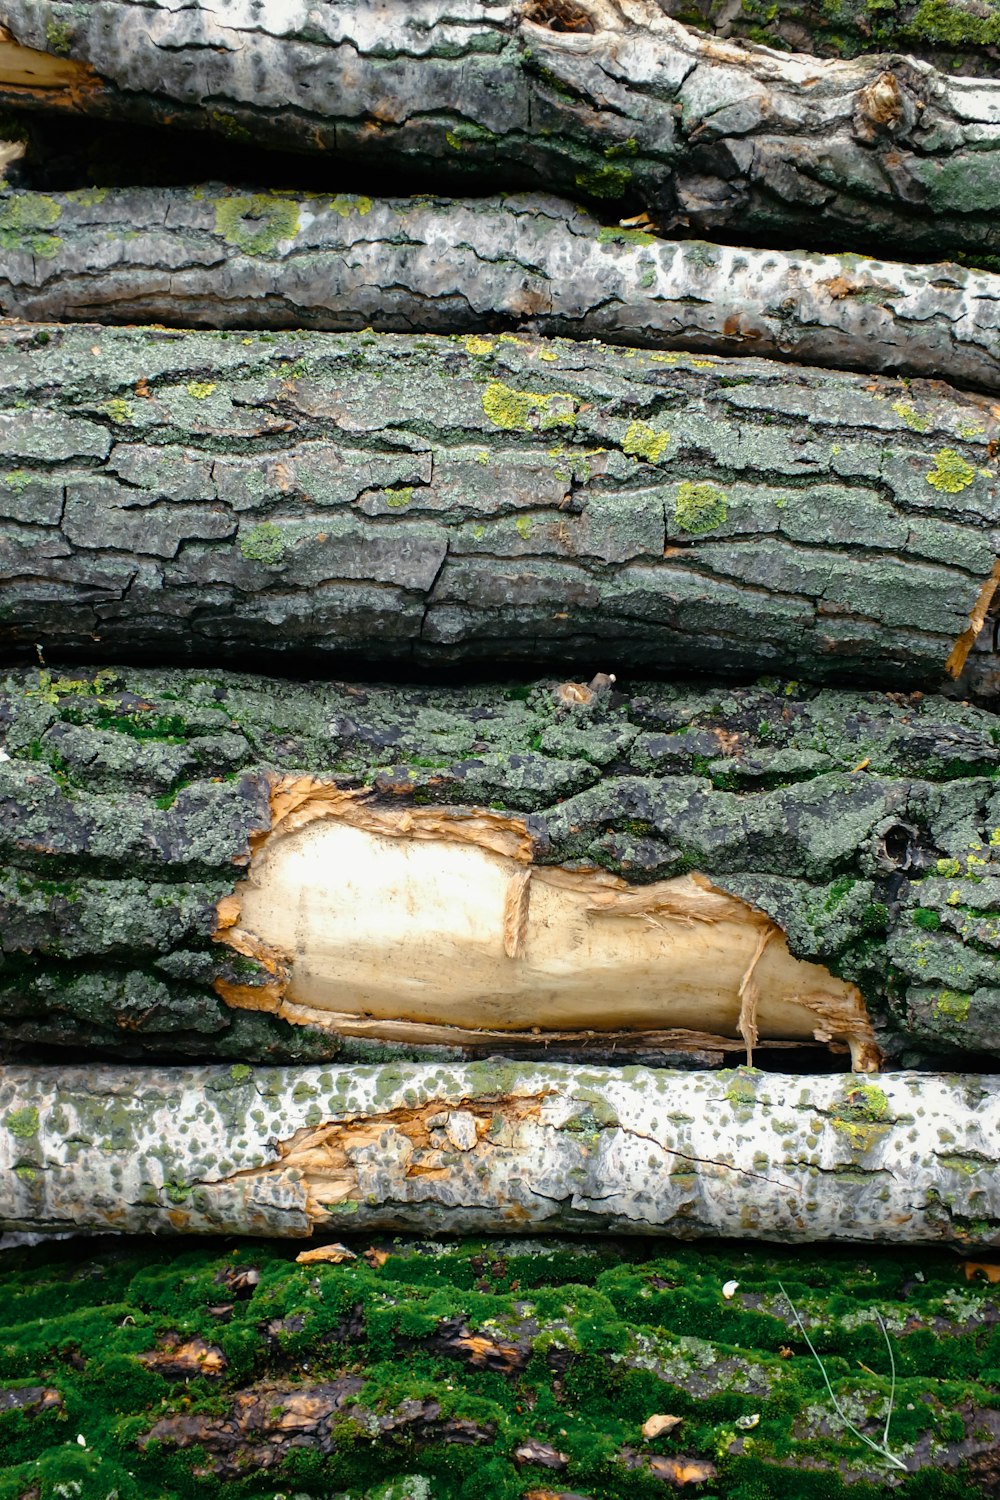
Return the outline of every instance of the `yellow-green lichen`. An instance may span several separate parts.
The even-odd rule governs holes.
[[[492,423],[505,430],[523,430],[546,429],[561,425],[575,425],[575,404],[572,395],[564,392],[544,393],[517,390],[495,380],[488,385],[482,396],[483,410]],[[567,410],[564,403],[569,403],[571,409]]]
[[[187,392],[193,398],[199,400],[207,399],[214,391],[216,387],[215,383],[209,382],[204,382],[192,381],[187,383]]]
[[[936,1018],[951,1020],[961,1023],[965,1023],[968,1017],[971,1001],[971,996],[960,992],[949,990],[942,990],[936,995],[934,1003],[934,1014]]]
[[[913,405],[904,401],[900,401],[893,404],[893,409],[909,429],[915,432],[922,433],[926,432],[931,425],[930,418],[919,413]]]
[[[474,335],[469,335],[464,338],[464,344],[467,352],[476,356],[483,356],[492,353],[494,346],[494,340]]]
[[[7,473],[4,477],[4,485],[16,494],[22,494],[31,482],[33,477],[30,472],[22,470],[14,470]]]
[[[61,243],[61,237],[45,232],[61,219],[61,206],[52,198],[38,193],[20,193],[15,196],[0,198],[0,248],[12,251],[21,251],[42,258],[53,258]]]
[[[340,217],[346,218],[353,213],[364,217],[371,211],[372,203],[370,198],[363,195],[338,194],[330,200],[330,209]]]
[[[725,492],[710,482],[683,481],[678,487],[674,509],[674,520],[680,529],[690,534],[699,534],[707,532],[723,524],[727,518],[727,496]]]
[[[85,207],[98,206],[106,199],[109,190],[105,188],[91,187],[90,188],[74,190],[66,193],[66,199],[75,204]]]
[[[56,55],[65,56],[69,54],[73,37],[73,30],[72,25],[64,21],[58,21],[53,18],[48,20],[45,28],[46,50]]]
[[[270,194],[256,194],[251,196],[217,199],[215,230],[225,240],[250,255],[263,255],[273,251],[280,242],[294,237],[299,228],[299,205],[294,199]]]
[[[411,503],[413,495],[413,487],[409,486],[385,491],[385,502],[391,509],[403,509]]]
[[[528,539],[532,530],[532,522],[530,518],[522,515],[517,517],[515,521],[515,527],[522,539]]]
[[[35,1106],[26,1106],[19,1109],[8,1112],[5,1121],[7,1128],[11,1134],[20,1139],[29,1138],[37,1134],[40,1122],[39,1111]]]
[[[287,544],[280,528],[270,521],[256,525],[240,540],[240,550],[243,557],[249,561],[255,561],[273,567],[281,562],[287,550]]]
[[[665,451],[670,441],[670,432],[658,430],[646,422],[636,420],[630,423],[622,444],[622,452],[627,455],[637,456],[651,462],[657,462]]]
[[[112,398],[104,403],[104,409],[115,423],[120,425],[130,422],[133,414],[131,405],[127,400],[120,398]]]
[[[974,482],[975,471],[954,449],[940,449],[935,456],[935,464],[925,477],[928,483],[937,490],[951,494],[959,493]]]

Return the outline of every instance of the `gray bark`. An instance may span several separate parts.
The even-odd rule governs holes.
[[[0,314],[35,321],[155,322],[186,327],[358,330],[480,334],[507,328],[648,347],[759,355],[849,369],[928,377],[987,390],[1000,389],[1000,276],[939,265],[925,268],[845,255],[792,254],[660,239],[637,228],[603,227],[584,210],[542,195],[459,201],[256,193],[211,188],[102,190],[46,195],[13,190],[0,198],[0,226],[6,223],[6,255],[0,268]]]
[[[946,77],[923,63],[893,56],[831,63],[739,46],[685,31],[652,0],[573,0],[567,8],[542,1],[522,9],[511,0],[420,0],[394,12],[391,49],[386,50],[384,9],[361,0],[341,0],[318,11],[281,0],[230,6],[224,16],[200,2],[178,11],[164,1],[100,0],[82,10],[67,0],[7,0],[3,18],[14,41],[47,57],[7,52],[0,101],[207,127],[268,145],[337,152],[340,158],[408,172],[439,189],[447,177],[476,184],[530,186],[644,206],[663,227],[801,239],[839,248],[888,248],[913,258],[994,254],[1000,244],[1000,82]]]
[[[793,1242],[823,1240],[996,1245],[1000,1242],[1000,1186],[996,1150],[1000,1121],[1000,1084],[990,1078],[900,1073],[864,1085],[833,1075],[707,1074],[488,1063],[335,1069],[218,1069],[4,1068],[0,1076],[0,1225],[9,1229],[82,1229],[307,1237],[319,1230],[417,1229],[427,1234],[526,1231],[738,1235]]]
[[[0,330],[0,643],[94,657],[271,658],[407,663],[587,663],[598,650],[606,667],[754,672],[783,669],[821,679],[933,688],[958,671],[995,587],[997,419],[988,399],[926,385],[770,364],[517,338],[233,333],[10,325]]]
[[[596,869],[624,877],[640,896],[650,883],[695,873],[777,923],[794,955],[856,986],[890,1061],[999,1053],[1000,758],[994,715],[939,699],[822,692],[785,685],[740,689],[633,686],[626,692],[556,692],[552,683],[513,689],[288,684],[223,673],[135,672],[14,674],[4,682],[0,711],[7,760],[0,761],[0,942],[0,1034],[7,1043],[85,1045],[132,1054],[286,1060],[407,1053],[388,1026],[368,1028],[361,1041],[334,1018],[325,1030],[223,1003],[223,993],[243,1004],[273,991],[274,969],[215,940],[219,905],[246,875],[252,843],[273,829],[272,785],[283,772],[305,772],[334,788],[368,787],[371,808],[457,816],[476,806],[523,824],[533,866]],[[745,1055],[741,1033],[702,1037],[616,1025],[616,1012],[630,1000],[609,987],[606,1032],[450,1033],[450,1055],[497,1053],[711,1062]],[[790,1043],[779,1025],[757,1043],[809,1059],[816,1044]]]

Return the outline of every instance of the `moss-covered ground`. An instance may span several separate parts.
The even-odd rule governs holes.
[[[75,1241],[5,1251],[0,1265],[0,1500],[156,1500],[225,1494],[228,1500],[378,1496],[380,1500],[515,1500],[544,1493],[627,1500],[671,1492],[675,1460],[706,1476],[688,1492],[721,1500],[810,1500],[837,1496],[972,1500],[997,1494],[1000,1421],[1000,1298],[981,1274],[938,1252],[713,1245],[520,1241],[437,1244],[392,1240],[352,1245],[357,1258],[338,1264],[296,1264],[296,1247],[249,1241],[182,1247],[151,1242]],[[890,1384],[885,1322],[898,1374],[887,1445],[912,1472],[892,1468],[843,1428],[790,1308],[790,1297],[808,1329],[840,1402],[856,1426],[881,1442]],[[647,1440],[642,1425],[656,1413],[680,1417],[679,1426]]]

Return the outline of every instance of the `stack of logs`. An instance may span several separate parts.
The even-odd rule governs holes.
[[[904,17],[922,53],[819,60],[685,28],[656,0],[227,0],[3,1],[0,15],[0,524],[0,1041],[0,1222],[6,1229],[302,1237],[596,1232],[986,1246],[1000,1244],[1000,647],[1000,87],[992,20],[955,43]],[[279,1394],[201,1336],[146,1350],[137,1327],[116,1378],[234,1377],[229,1414],[131,1435],[134,1464],[176,1447],[156,1486],[298,1474],[268,1422],[331,1463],[337,1427],[389,1432],[353,1374]],[[676,1443],[588,1470],[565,1432],[496,1467],[493,1495],[522,1494],[554,1468],[612,1497],[721,1478],[704,1449]],[[997,1433],[986,1398],[947,1411],[895,1468],[949,1473],[963,1496],[990,1482]],[[476,1369],[521,1370],[553,1329],[515,1303],[505,1341],[460,1322],[420,1327]],[[446,1452],[432,1497],[487,1493],[451,1449],[487,1441],[482,1423],[425,1404],[391,1429]],[[826,1466],[888,1486],[894,1469],[829,1433]],[[0,1394],[22,1425],[66,1404],[58,1388],[20,1383]],[[811,10],[770,10],[774,41],[808,46]],[[736,1465],[789,1460],[734,1430],[720,1452]],[[301,1348],[302,1310],[274,1315],[266,1349]],[[240,1296],[229,1260],[213,1283],[225,1323]],[[357,1343],[346,1304],[311,1336]],[[25,1468],[9,1496],[53,1494]]]

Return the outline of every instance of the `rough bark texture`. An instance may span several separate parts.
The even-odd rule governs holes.
[[[704,1072],[505,1063],[482,1062],[253,1070],[250,1066],[162,1069],[5,1066],[0,1076],[0,1228],[60,1232],[74,1229],[306,1237],[329,1232],[414,1229],[423,1233],[588,1232],[753,1237],[776,1241],[859,1240],[992,1246],[1000,1244],[1000,1186],[996,1146],[1000,1123],[1000,1083],[993,1077],[886,1072],[875,1083],[834,1075]]]
[[[900,686],[937,686],[960,667],[995,587],[998,422],[987,399],[926,385],[769,364],[502,336],[453,338],[301,333],[245,335],[12,324],[0,331],[0,642],[94,657],[170,656],[208,663],[267,651],[300,664],[304,652],[369,663],[581,663],[599,649],[606,667],[746,671],[774,670]]]
[[[271,827],[274,773],[305,770],[337,787],[370,787],[373,808],[485,807],[516,821],[536,864],[597,866],[637,884],[696,872],[773,919],[795,954],[858,986],[890,1060],[1000,1052],[1000,992],[997,987],[1000,821],[997,730],[994,716],[940,699],[818,692],[778,684],[734,691],[635,686],[627,693],[596,692],[584,703],[553,687],[468,689],[284,684],[218,673],[141,672],[59,677],[47,672],[9,676],[0,705],[8,761],[0,763],[3,888],[2,1030],[7,1041],[82,1043],[133,1053],[218,1056],[247,1060],[385,1055],[377,1046],[223,1005],[216,988],[247,1000],[273,992],[274,965],[215,942],[219,903],[246,873],[252,839]],[[611,1056],[676,1059],[692,1039],[623,1034],[610,1038]],[[545,1055],[606,1056],[610,1040],[599,1035],[554,1038]],[[706,1039],[692,1060],[717,1061],[745,1047],[736,1028],[728,1041]],[[464,1051],[506,1052],[508,1044],[471,1033]],[[511,1038],[510,1049],[522,1055],[550,1043],[546,1035]]]
[[[465,200],[246,193],[211,188],[97,190],[49,195],[14,190],[0,198],[0,236],[8,252],[0,266],[0,314],[37,321],[155,322],[187,327],[358,330],[480,334],[512,328],[647,347],[761,355],[843,368],[935,378],[992,391],[1000,387],[1000,276],[940,265],[924,268],[846,255],[790,254],[663,240],[635,228],[603,227],[583,210],[544,195]]]
[[[825,57],[853,57],[866,53],[903,53],[923,59],[950,73],[995,78],[1000,74],[1000,9],[995,0],[902,0],[886,6],[878,0],[754,0],[659,0],[665,10],[679,21],[727,37],[745,39],[781,50],[799,51]]]
[[[338,1264],[295,1265],[288,1247],[253,1244],[187,1250],[141,1242],[87,1250],[79,1243],[5,1253],[0,1263],[5,1328],[0,1350],[0,1496],[75,1493],[146,1500],[149,1495],[249,1497],[294,1492],[362,1500],[522,1500],[522,1496],[630,1500],[670,1494],[679,1470],[727,1500],[763,1495],[779,1500],[938,1496],[945,1500],[991,1500],[997,1482],[998,1302],[994,1291],[942,1253],[821,1251],[791,1254],[761,1248],[515,1240],[454,1243],[354,1240],[357,1259]],[[838,1399],[860,1430],[881,1443],[890,1396],[889,1353],[878,1320],[886,1322],[898,1374],[887,1443],[911,1475],[889,1466],[843,1427],[792,1310],[794,1305],[824,1361]],[[652,1438],[642,1428],[657,1415],[682,1419]]]
[[[666,230],[679,223],[699,233],[736,227],[740,236],[795,236],[839,249],[880,247],[920,258],[995,253],[1000,243],[1000,83],[944,77],[926,64],[896,57],[825,63],[750,49],[685,31],[652,0],[540,0],[523,8],[509,0],[423,0],[396,10],[388,44],[383,9],[347,0],[321,9],[285,0],[227,6],[225,17],[202,3],[177,10],[163,1],[101,0],[82,9],[66,1],[7,0],[3,16],[14,42],[49,55],[33,56],[9,44],[0,55],[0,101],[206,126],[274,145],[336,151],[340,157],[409,171],[439,191],[446,176],[477,183],[531,186],[645,206]]]

